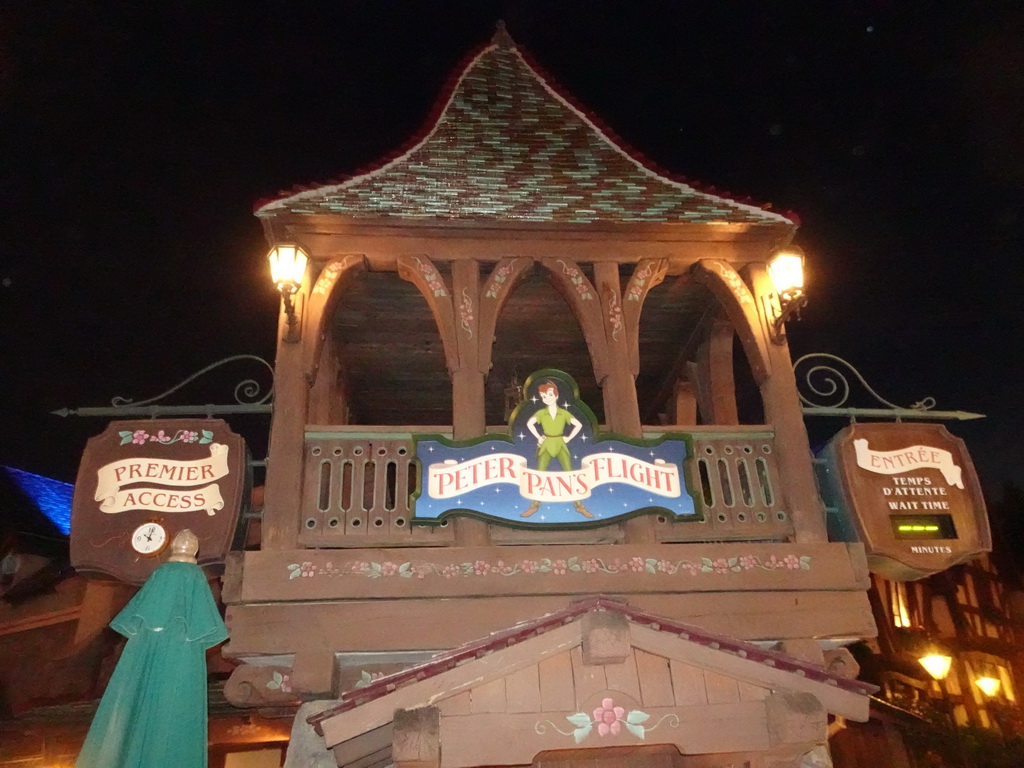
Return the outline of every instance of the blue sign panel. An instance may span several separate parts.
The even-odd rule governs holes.
[[[595,526],[637,513],[656,512],[678,518],[697,515],[693,499],[686,485],[684,463],[688,456],[688,442],[685,438],[638,441],[615,438],[601,439],[595,435],[593,413],[578,399],[576,383],[566,373],[548,369],[530,376],[524,387],[524,400],[510,418],[510,436],[456,443],[439,436],[416,436],[416,456],[420,465],[420,489],[414,501],[413,521],[437,523],[450,514],[468,514],[519,526]]]

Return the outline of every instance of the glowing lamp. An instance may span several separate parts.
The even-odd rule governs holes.
[[[303,280],[308,262],[307,254],[299,247],[294,245],[278,245],[271,250],[268,255],[273,283],[282,294],[294,294],[299,288]]]
[[[298,341],[298,322],[292,297],[302,285],[308,262],[307,254],[297,245],[276,245],[268,254],[272,280],[275,286],[281,294],[287,319],[287,327],[284,341],[293,342]]]
[[[776,252],[768,263],[768,274],[775,290],[783,302],[791,301],[802,295],[804,290],[803,253],[798,248],[790,247]]]
[[[933,679],[938,680],[944,680],[948,675],[951,667],[952,657],[938,653],[933,653],[917,659]]]
[[[1001,686],[1001,681],[996,678],[988,676],[976,678],[975,683],[987,697],[994,697],[998,692]]]
[[[766,310],[769,321],[769,331],[773,343],[782,344],[785,339],[783,326],[790,317],[806,304],[806,297],[804,293],[804,256],[802,250],[794,246],[789,246],[775,252],[769,260],[767,270],[774,292],[765,298]]]

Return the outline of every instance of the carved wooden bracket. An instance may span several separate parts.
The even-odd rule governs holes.
[[[492,353],[497,321],[512,292],[533,264],[533,258],[504,258],[496,264],[483,284],[479,300],[479,350],[478,363],[480,372],[487,375],[492,365]]]
[[[417,287],[427,302],[441,336],[448,370],[452,374],[460,368],[458,340],[456,334],[456,324],[452,295],[445,281],[429,257],[425,255],[399,256],[397,260],[399,276]]]
[[[622,311],[628,343],[630,369],[635,377],[639,371],[639,333],[640,319],[644,303],[649,292],[663,281],[667,270],[668,263],[667,259],[644,259],[637,263],[626,287],[622,300]]]
[[[332,261],[323,269],[311,290],[308,300],[304,318],[308,329],[305,335],[306,340],[303,351],[303,369],[308,384],[312,385],[317,376],[329,324],[342,294],[355,278],[366,270],[365,258],[360,255],[348,255]]]
[[[568,304],[581,327],[589,350],[596,379],[601,384],[609,373],[609,361],[608,348],[598,291],[575,262],[567,259],[557,259],[543,259],[539,262],[550,274],[556,288]]]

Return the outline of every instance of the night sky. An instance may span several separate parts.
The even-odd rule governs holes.
[[[71,481],[86,437],[103,431],[104,420],[62,419],[47,413],[64,406],[105,405],[116,395],[145,399],[223,356],[249,352],[272,360],[278,298],[268,280],[263,236],[252,203],[293,185],[328,180],[388,154],[419,129],[447,77],[466,55],[491,38],[496,20],[505,18],[510,33],[558,83],[638,151],[666,169],[801,216],[797,242],[808,252],[810,304],[789,331],[793,355],[825,351],[851,360],[883,397],[905,406],[931,395],[942,409],[982,412],[988,419],[950,425],[968,443],[987,487],[1024,479],[1020,382],[1024,377],[1024,315],[1021,297],[1024,243],[1024,3],[800,2],[365,2],[31,2],[0,5],[0,463]],[[256,369],[241,367],[182,393],[174,402],[228,402],[234,382]],[[267,418],[236,422],[259,455]],[[816,447],[845,424],[841,419],[808,423]]]

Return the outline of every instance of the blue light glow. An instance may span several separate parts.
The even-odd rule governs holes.
[[[2,467],[13,481],[38,508],[63,534],[68,535],[70,531],[72,497],[74,485],[10,467]]]

